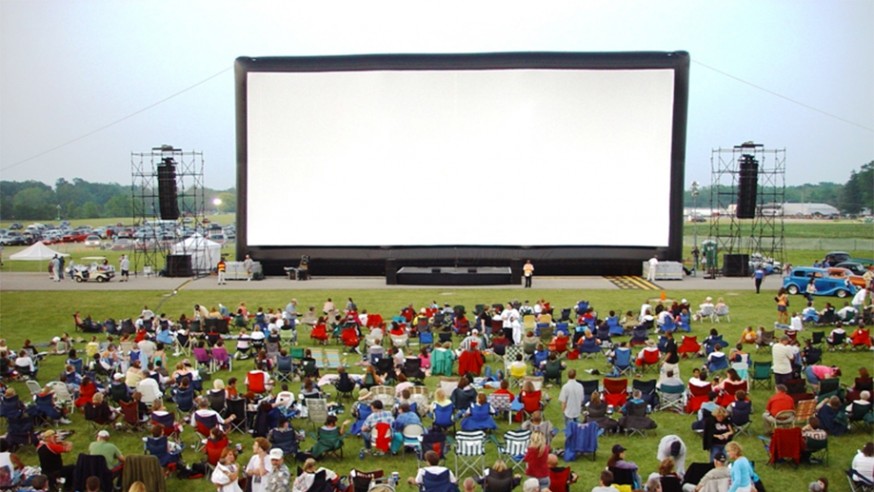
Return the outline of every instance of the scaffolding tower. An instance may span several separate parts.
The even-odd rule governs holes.
[[[153,148],[148,152],[131,152],[131,186],[133,222],[138,228],[134,240],[135,244],[131,260],[131,267],[135,275],[141,272],[147,275],[167,270],[167,258],[175,245],[196,232],[203,233],[205,220],[204,165],[203,152],[180,150],[168,144]],[[160,210],[160,196],[158,182],[158,167],[169,160],[175,164],[176,197],[180,216],[175,220],[162,220]],[[184,255],[190,252],[180,251]]]
[[[786,149],[767,149],[761,144],[747,142],[727,149],[719,148],[711,151],[711,204],[710,239],[716,242],[719,254],[746,254],[755,262],[762,258],[770,258],[778,262],[784,262],[784,217]],[[755,214],[752,219],[739,219],[737,215],[740,181],[740,162],[750,157],[757,162]]]

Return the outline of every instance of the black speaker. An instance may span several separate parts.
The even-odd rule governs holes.
[[[162,159],[162,164],[157,166],[160,216],[162,220],[177,220],[179,217],[179,210],[177,196],[177,188],[175,166],[175,161],[170,157]]]
[[[739,187],[736,213],[736,217],[740,219],[750,219],[755,218],[756,213],[757,195],[758,168],[758,162],[753,155],[743,154],[739,161]]]
[[[167,255],[166,259],[167,273],[167,277],[189,277],[193,276],[192,267],[192,259],[191,255]]]
[[[750,276],[749,261],[749,254],[724,254],[724,275],[728,277],[745,277]]]

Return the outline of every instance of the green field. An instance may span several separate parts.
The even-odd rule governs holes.
[[[181,289],[176,295],[155,291],[123,292],[54,292],[49,295],[37,292],[0,292],[0,326],[9,346],[18,348],[26,337],[40,344],[63,332],[72,332],[72,313],[77,310],[96,319],[137,317],[144,304],[175,319],[182,313],[191,314],[191,306],[196,303],[212,306],[220,303],[232,308],[244,301],[252,311],[258,307],[280,309],[294,296],[301,307],[321,305],[328,296],[338,300],[353,297],[360,308],[389,317],[411,302],[417,307],[433,302],[462,304],[472,309],[475,304],[501,302],[518,298],[522,293],[517,289],[471,290],[440,288],[411,290],[259,291],[233,290],[214,292]],[[707,459],[700,440],[689,428],[693,417],[662,412],[654,416],[660,427],[646,437],[601,436],[596,460],[579,459],[570,465],[582,478],[572,490],[588,490],[595,485],[613,444],[622,443],[628,450],[627,457],[639,465],[644,476],[657,469],[656,446],[661,436],[672,433],[680,435],[689,447],[688,463]],[[842,471],[849,464],[855,451],[872,438],[870,430],[857,429],[848,435],[830,439],[830,466],[801,465],[797,470],[784,465],[775,470],[765,465],[766,455],[760,441],[754,437],[739,437],[749,457],[759,463],[757,468],[769,490],[801,490],[817,476],[827,476],[839,491],[845,482]],[[714,326],[730,341],[737,340],[744,325],[771,325],[774,320],[772,295],[713,290],[709,291],[684,291],[681,295],[697,303],[706,296],[724,297],[731,307],[731,321]],[[569,307],[582,298],[589,300],[601,315],[612,309],[617,311],[636,310],[649,295],[632,291],[598,291],[544,290],[534,289],[524,293],[530,298],[546,298],[557,308]],[[345,442],[345,460],[327,459],[322,464],[344,475],[352,468],[397,471],[403,476],[412,476],[416,469],[415,459],[410,456],[368,458],[365,464],[356,460],[361,440],[350,437]],[[843,383],[851,384],[858,367],[872,367],[874,352],[827,352],[824,357],[826,364],[839,364],[844,370]],[[83,450],[92,439],[87,425],[78,413],[73,416],[75,450]],[[751,393],[754,404],[753,436],[762,432],[760,414],[771,391],[758,389]],[[127,453],[142,452],[140,435],[115,432],[112,439]],[[215,488],[205,480],[183,481],[174,478],[168,481],[168,490],[211,491]],[[44,383],[55,378],[62,368],[63,356],[50,356],[40,367],[40,381]],[[606,365],[604,357],[567,362],[587,379],[593,378],[580,370],[596,368],[604,372]],[[545,410],[547,418],[561,427],[560,405],[555,401],[559,388],[550,388],[553,401]],[[252,367],[251,360],[237,363],[232,373],[222,372],[212,376],[226,380],[232,374],[240,378]],[[692,369],[702,364],[702,359],[688,359],[681,363],[682,378],[687,380]],[[693,324],[693,333],[702,340],[711,327],[710,323]],[[233,442],[241,442],[247,451],[251,446],[251,437],[236,433],[231,436]],[[34,464],[38,460],[31,449],[20,453],[27,464]],[[494,445],[489,444],[486,461],[489,465],[497,456]],[[752,353],[755,361],[770,360],[770,352]],[[185,460],[190,463],[200,458],[189,448],[185,453]],[[183,436],[187,445],[194,442],[194,433],[188,428]],[[301,330],[299,337],[304,345],[310,344],[306,330]],[[295,421],[295,427],[312,430],[305,421]],[[20,394],[28,394],[23,384],[13,383]],[[433,377],[425,382],[431,390],[437,385]],[[562,448],[563,438],[560,433],[553,444]],[[496,370],[501,364],[491,358],[488,363]],[[351,365],[350,372],[361,372],[361,366]],[[498,435],[511,427],[502,422]],[[310,437],[301,447],[308,448],[313,442]],[[454,458],[450,455],[449,466],[454,466]],[[297,390],[300,383],[293,383],[292,389]],[[348,411],[341,419],[350,418]],[[248,452],[241,461],[249,460]]]

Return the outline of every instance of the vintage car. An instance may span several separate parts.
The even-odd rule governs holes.
[[[830,267],[827,269],[829,277],[837,279],[848,279],[851,284],[858,288],[864,288],[867,284],[866,280],[862,276],[854,274],[850,269],[839,267]]]
[[[827,269],[812,267],[798,267],[792,269],[790,273],[783,278],[783,286],[790,295],[801,294],[806,293],[807,286],[812,280],[816,289],[814,295],[821,296],[836,296],[840,298],[844,298],[854,294],[857,290],[855,286],[851,284],[848,278],[834,278],[830,276]]]

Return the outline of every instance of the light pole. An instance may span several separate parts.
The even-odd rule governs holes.
[[[215,197],[212,202],[215,208],[215,212],[216,214],[220,213],[220,208],[222,204],[222,199],[218,197]]]
[[[697,201],[699,193],[699,185],[697,181],[693,181],[691,185],[691,195],[693,199],[693,208],[691,216],[693,223],[693,256],[695,264],[694,267],[697,275],[699,253],[698,246],[697,219]]]
[[[57,221],[60,222],[61,218],[61,210],[62,208],[60,204],[57,204],[56,209],[57,207]]]

